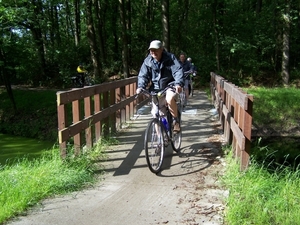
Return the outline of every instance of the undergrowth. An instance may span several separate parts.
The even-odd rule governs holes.
[[[10,165],[5,165],[0,168],[0,178],[1,182],[0,187],[0,203],[1,207],[0,214],[0,224],[12,217],[25,212],[28,208],[38,204],[41,200],[51,196],[64,194],[81,189],[94,184],[97,180],[97,174],[102,170],[101,166],[95,163],[96,159],[105,159],[105,155],[103,150],[107,145],[112,143],[109,141],[101,141],[98,145],[80,156],[74,157],[71,150],[65,159],[61,159],[59,150],[56,148],[44,152],[42,156],[33,160],[29,160],[25,158],[20,158]]]

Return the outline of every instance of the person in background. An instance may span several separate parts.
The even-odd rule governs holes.
[[[193,76],[196,76],[197,72],[197,68],[192,61],[192,58],[188,57],[187,60],[188,61],[190,62],[192,69],[193,72]]]
[[[87,72],[88,71],[84,69],[83,64],[79,64],[77,68],[78,80],[81,86],[83,87],[85,83],[85,75]]]
[[[179,57],[180,62],[183,69],[183,73],[190,71],[192,71],[192,66],[190,62],[186,59],[186,55],[185,53],[181,53]],[[189,93],[189,88],[190,76],[188,75],[186,76],[185,77],[185,82],[184,80],[185,84],[184,83],[185,98],[184,107],[186,107],[188,101]]]
[[[176,102],[175,97],[176,99],[177,93],[181,92],[184,85],[184,81],[182,68],[179,62],[173,54],[166,51],[163,47],[161,41],[155,40],[150,43],[148,56],[144,60],[139,72],[138,77],[138,87],[135,93],[139,94],[142,90],[146,88],[149,83],[151,82],[150,91],[158,91],[163,89],[167,87],[169,83],[174,82],[176,91],[176,93],[171,89],[167,89],[165,98],[161,98],[159,104],[164,106],[166,102],[173,117],[174,131],[179,133],[180,127],[178,116],[178,111]],[[154,114],[157,109],[153,108],[152,114]],[[155,107],[155,105],[152,106]]]

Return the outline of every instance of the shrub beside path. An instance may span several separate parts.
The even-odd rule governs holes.
[[[228,192],[222,189],[219,179],[225,169],[221,153],[221,137],[218,131],[217,126],[209,112],[212,107],[205,93],[198,90],[191,99],[186,111],[183,115],[183,138],[181,154],[174,153],[170,145],[166,150],[166,156],[163,167],[163,171],[157,175],[150,172],[147,166],[143,149],[143,137],[146,126],[150,118],[150,107],[143,107],[133,119],[132,124],[118,135],[119,145],[111,146],[107,150],[108,160],[102,163],[105,168],[105,173],[94,187],[66,195],[44,200],[36,207],[23,216],[17,217],[7,223],[11,225],[48,225],[52,224],[61,225],[69,224],[76,225],[93,225],[106,224],[115,225],[130,224],[134,225],[175,224],[216,224],[223,224],[224,200]]]

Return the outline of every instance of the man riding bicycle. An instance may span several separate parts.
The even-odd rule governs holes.
[[[179,57],[180,63],[183,69],[184,74],[186,72],[192,71],[193,68],[191,63],[186,59],[186,55],[185,53],[181,53]],[[189,73],[186,77],[185,75],[184,84],[185,97],[184,108],[187,104],[187,103],[189,95],[189,88],[190,78]]]
[[[77,68],[77,80],[82,88],[85,84],[85,75],[87,72],[88,71],[84,69],[83,64],[79,64]]]
[[[184,85],[183,73],[182,68],[179,62],[173,54],[166,51],[163,47],[161,41],[155,40],[150,43],[149,49],[149,55],[145,58],[138,75],[138,87],[135,93],[140,94],[141,90],[146,88],[149,83],[151,82],[150,91],[158,91],[166,88],[169,83],[174,82],[176,91],[177,93],[181,92]],[[178,116],[178,111],[176,102],[175,98],[177,94],[173,90],[167,90],[165,98],[161,98],[159,104],[161,105],[168,104],[169,110],[172,115],[174,119],[174,131],[180,132],[180,128]],[[152,114],[155,115],[154,111],[158,109],[153,108]]]

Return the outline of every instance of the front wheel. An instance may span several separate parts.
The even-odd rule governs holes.
[[[145,154],[148,166],[151,172],[156,173],[156,174],[161,171],[164,157],[164,151],[165,149],[163,135],[163,130],[161,124],[158,119],[155,118],[149,123],[146,129],[144,143],[145,150]]]
[[[179,151],[180,153],[180,149],[182,140],[182,134],[181,119],[181,115],[179,111],[178,112],[178,117],[180,125],[180,129],[181,128],[179,132],[174,132],[173,129],[173,124],[172,126],[171,141],[171,145],[174,151],[178,153]]]

